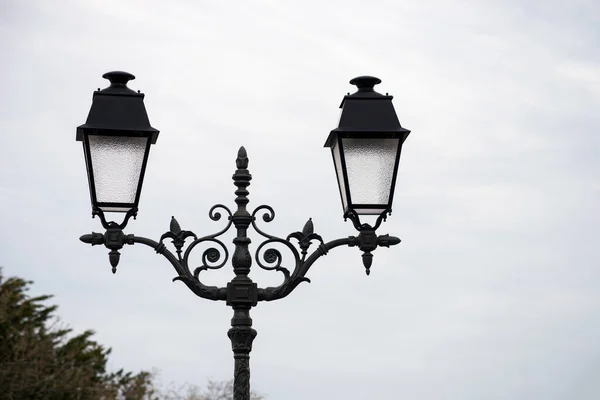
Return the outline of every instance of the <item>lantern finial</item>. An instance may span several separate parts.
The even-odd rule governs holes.
[[[371,76],[360,76],[350,80],[349,84],[350,83],[358,87],[359,92],[374,92],[374,86],[383,82],[378,78]]]
[[[112,88],[122,88],[127,86],[128,81],[136,79],[134,75],[130,73],[122,71],[113,71],[105,73],[102,77],[110,81]]]

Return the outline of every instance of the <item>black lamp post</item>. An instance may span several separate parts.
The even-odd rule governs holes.
[[[349,82],[358,86],[358,92],[344,97],[339,126],[331,132],[325,146],[331,147],[344,210],[344,218],[350,218],[359,234],[326,242],[314,230],[310,218],[301,231],[289,234],[285,239],[268,234],[257,226],[257,215],[261,215],[264,222],[271,222],[276,214],[270,206],[262,205],[249,212],[246,207],[249,201],[247,188],[252,178],[248,170],[248,158],[244,147],[239,148],[234,176],[236,212],[219,203],[210,209],[209,216],[214,222],[220,220],[223,212],[227,214],[226,226],[216,233],[200,237],[190,231],[182,230],[173,217],[169,229],[158,241],[122,232],[131,216],[136,216],[150,145],[156,142],[158,131],[150,126],[143,102],[143,94],[130,90],[126,84],[135,77],[127,72],[110,72],[102,76],[111,81],[110,87],[94,93],[93,102],[86,124],[77,128],[77,140],[82,141],[88,174],[93,216],[98,215],[106,232],[83,235],[80,239],[92,245],[104,244],[110,250],[109,258],[114,274],[119,261],[119,251],[124,245],[137,243],[147,245],[166,258],[177,271],[175,279],[184,282],[192,292],[205,299],[225,301],[234,310],[228,335],[231,340],[235,363],[234,372],[234,400],[248,400],[250,393],[249,355],[256,332],[252,327],[250,309],[260,301],[272,301],[288,296],[302,281],[310,282],[306,274],[315,261],[332,249],[341,246],[358,247],[362,252],[363,263],[368,275],[372,262],[372,251],[381,246],[388,247],[399,243],[400,239],[387,235],[377,235],[376,230],[391,211],[392,202],[401,148],[409,132],[400,125],[392,104],[392,96],[382,95],[373,90],[379,79],[366,76],[356,78]],[[231,262],[235,276],[225,287],[207,286],[198,278],[201,271],[223,268],[229,259],[229,250],[218,238],[233,226],[237,230]],[[261,269],[280,271],[284,279],[279,286],[259,288],[249,276],[252,262],[247,231],[250,226],[266,239],[256,248],[254,260]],[[189,257],[192,250],[201,243],[208,244],[209,248],[202,253],[202,265],[191,271],[189,265]],[[284,267],[282,254],[273,244],[284,245],[293,255],[293,270]],[[126,212],[123,223],[108,222],[104,212]],[[375,226],[360,222],[359,215],[378,215]],[[169,238],[175,249],[175,255],[163,243]],[[316,248],[309,254],[308,250],[314,241]],[[194,239],[185,247],[185,241],[190,238]]]

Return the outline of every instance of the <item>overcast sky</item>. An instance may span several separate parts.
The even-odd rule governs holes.
[[[226,380],[232,377],[233,361],[227,332],[232,312],[225,304],[200,299],[179,282],[167,261],[143,245],[125,247],[116,276],[111,273],[106,248],[79,243],[79,235],[103,229],[91,215],[83,155],[74,130],[87,118],[93,91],[108,86],[101,74],[121,69],[137,75],[130,87],[143,92],[151,124],[162,132],[151,152],[137,220],[130,223],[126,231],[158,240],[175,214],[182,227],[203,235],[221,230],[222,222],[212,222],[206,213],[214,203],[234,204],[232,177],[237,149],[244,144],[251,162],[250,208],[266,203],[276,208],[276,220],[262,228],[285,238],[312,217],[316,232],[328,240],[356,234],[350,222],[344,222],[330,151],[322,147],[339,114],[338,106],[353,77],[366,74],[383,79],[378,91],[391,93],[401,124],[412,131],[403,149],[392,217],[378,230],[403,238],[400,246],[376,250],[371,275],[366,277],[357,248],[339,248],[317,262],[309,272],[312,283],[300,285],[287,299],[258,305],[251,313],[258,333],[251,356],[252,388],[274,399],[399,399],[431,400],[600,399],[600,259],[597,242],[600,225],[600,4],[596,0],[422,1],[248,1],[0,0],[0,75],[4,78],[0,101],[0,261],[5,273],[34,280],[33,294],[52,293],[62,318],[76,330],[95,329],[98,341],[113,348],[111,368],[159,369],[161,382],[205,384],[207,379]],[[279,283],[280,274],[253,270],[251,275],[262,287]],[[231,268],[206,273],[207,283],[223,285],[232,277]]]

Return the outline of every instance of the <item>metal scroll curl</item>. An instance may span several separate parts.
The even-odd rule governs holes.
[[[227,262],[229,258],[229,252],[226,246],[217,238],[229,230],[232,225],[231,218],[233,214],[229,208],[222,204],[216,204],[209,211],[209,218],[214,221],[218,221],[222,218],[222,214],[216,210],[221,209],[227,213],[228,221],[225,227],[216,233],[197,238],[189,245],[185,251],[182,262],[189,271],[189,258],[192,250],[199,244],[207,242],[211,242],[217,245],[216,247],[210,247],[204,250],[202,254],[202,265],[194,269],[193,275],[196,280],[201,272],[209,269],[214,270],[222,268]]]
[[[226,246],[217,238],[229,230],[232,225],[231,217],[232,213],[230,209],[224,205],[220,204],[216,204],[209,210],[208,215],[212,221],[219,221],[223,216],[222,212],[226,213],[228,221],[224,228],[215,233],[198,238],[193,232],[182,230],[177,220],[173,217],[171,221],[170,231],[163,234],[160,240],[160,251],[164,246],[163,241],[168,238],[172,239],[172,243],[176,247],[179,264],[180,265],[179,276],[174,279],[184,281],[186,284],[194,286],[198,285],[201,289],[205,286],[200,282],[199,277],[200,272],[211,269],[213,270],[222,268],[227,262],[229,258],[229,252]],[[201,261],[201,265],[194,269],[193,274],[189,266],[191,252],[198,246],[209,242],[214,245],[207,248],[202,252]],[[189,237],[193,237],[194,240],[186,247],[182,257],[182,251],[185,240]]]
[[[276,243],[284,243],[283,239],[276,238],[272,238],[261,243],[257,248],[255,258],[257,265],[264,270],[270,271],[274,270],[280,272],[284,275],[284,281],[290,278],[290,270],[283,266],[282,265],[283,257],[280,251],[273,247],[267,247]],[[296,266],[299,261],[297,254],[297,252],[291,254],[293,254],[296,260]]]
[[[255,209],[252,215],[252,226],[259,234],[267,239],[258,246],[255,258],[259,267],[265,270],[275,270],[283,273],[284,279],[280,287],[295,286],[301,282],[311,282],[302,273],[309,247],[313,241],[318,242],[320,249],[324,242],[320,235],[314,233],[314,229],[312,219],[309,219],[301,231],[294,232],[290,234],[284,239],[269,234],[261,230],[256,223],[256,217],[259,212],[263,212],[262,219],[267,223],[273,221],[275,214],[274,210],[270,206],[262,205]],[[294,258],[294,268],[292,273],[286,268],[282,266],[282,255],[280,251],[273,246],[277,244],[280,244],[289,249]],[[300,251],[292,243],[291,239],[296,239]]]
[[[205,236],[206,237],[210,237],[215,238],[223,234],[228,231],[232,224],[232,220],[231,218],[233,214],[230,209],[226,206],[222,204],[215,204],[209,211],[209,218],[214,221],[218,221],[222,218],[222,214],[215,210],[221,209],[225,211],[228,215],[228,222],[226,226],[220,231],[214,234]]]
[[[192,242],[186,251],[183,261],[186,267],[189,269],[189,257],[192,249],[202,243],[210,242],[215,244],[219,247],[210,247],[204,250],[202,254],[202,265],[194,269],[193,275],[197,280],[201,271],[210,270],[208,269],[214,270],[222,268],[227,262],[229,258],[229,253],[226,246],[218,239],[210,237],[203,237]]]
[[[273,208],[267,205],[261,205],[254,210],[252,214],[252,225],[256,232],[267,239],[260,244],[257,249],[255,255],[255,259],[258,266],[263,269],[269,271],[276,271],[281,272],[284,276],[284,282],[290,278],[290,270],[282,265],[283,259],[282,253],[272,245],[276,244],[280,244],[287,248],[292,253],[294,261],[294,269],[297,268],[301,261],[300,255],[298,251],[288,240],[266,233],[257,226],[256,221],[256,217],[259,212],[263,211],[262,220],[268,223],[274,220],[275,214]]]
[[[260,205],[255,209],[251,215],[252,219],[252,225],[256,232],[265,238],[272,239],[277,237],[268,234],[263,231],[257,226],[256,221],[256,215],[261,211],[263,211],[262,219],[267,223],[269,223],[273,221],[275,217],[275,213],[274,209],[270,206],[266,205]]]

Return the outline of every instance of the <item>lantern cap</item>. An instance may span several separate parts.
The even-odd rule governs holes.
[[[110,82],[110,86],[104,89],[95,91],[88,117],[85,124],[78,127],[76,138],[79,141],[83,140],[83,134],[84,130],[96,132],[101,132],[137,135],[150,135],[152,144],[156,143],[159,131],[150,125],[146,110],[143,102],[144,94],[127,87],[127,83],[136,78],[133,74],[122,71],[112,71],[101,75]]]
[[[399,137],[403,142],[410,132],[401,126],[392,103],[393,96],[376,92],[373,87],[382,82],[378,77],[365,75],[354,78],[349,82],[359,88],[355,93],[344,96],[340,106],[342,110],[337,128],[331,131],[325,143],[324,147],[332,147],[338,134],[357,137],[367,137],[373,135],[384,135],[388,137]]]

